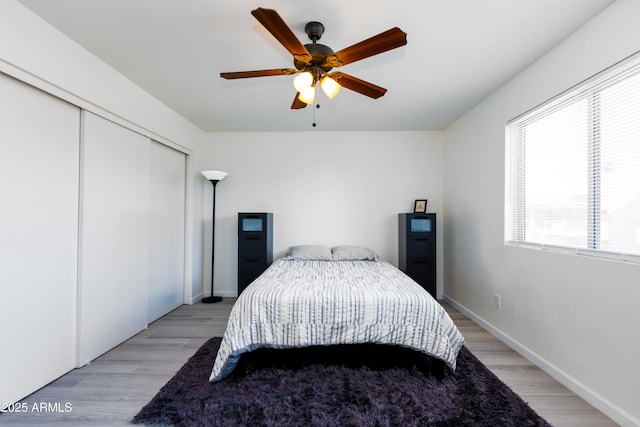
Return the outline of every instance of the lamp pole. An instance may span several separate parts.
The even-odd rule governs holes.
[[[222,301],[222,297],[218,296],[214,296],[214,278],[215,256],[215,223],[216,215],[215,211],[216,205],[216,184],[224,178],[228,174],[224,172],[214,171],[203,171],[202,174],[210,181],[213,186],[212,218],[212,242],[211,265],[211,295],[202,299],[202,303],[216,303]]]

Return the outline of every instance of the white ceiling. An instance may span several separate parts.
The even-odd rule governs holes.
[[[311,130],[314,119],[317,123],[315,130],[339,131],[388,130],[442,130],[613,2],[609,0],[328,0],[314,2],[299,0],[264,0],[260,2],[211,0],[18,0],[23,4],[161,101],[205,131],[292,131]],[[226,81],[218,76],[220,72],[293,67],[290,55],[249,13],[258,7],[275,9],[304,44],[309,42],[303,28],[308,21],[316,20],[324,24],[325,32],[320,42],[337,51],[397,25],[408,34],[406,46],[344,66],[340,70],[388,89],[387,94],[376,101],[344,88],[332,101],[320,94],[320,108],[290,109],[295,93],[290,75]]]

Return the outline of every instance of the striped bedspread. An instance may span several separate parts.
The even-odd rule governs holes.
[[[278,259],[241,294],[232,309],[226,330],[210,376],[210,382],[220,381],[232,372],[242,354],[263,347],[284,348],[326,345],[368,343],[402,345],[443,360],[451,369],[455,369],[458,352],[465,340],[442,306],[419,285],[391,264],[381,261],[309,261]]]

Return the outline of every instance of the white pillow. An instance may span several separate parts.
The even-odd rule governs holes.
[[[352,260],[363,260],[378,261],[378,255],[370,249],[364,247],[345,245],[332,248],[332,257],[333,261]]]
[[[332,261],[332,253],[330,248],[325,246],[319,245],[301,245],[297,246],[290,246],[284,258],[284,259],[301,260],[313,260]]]

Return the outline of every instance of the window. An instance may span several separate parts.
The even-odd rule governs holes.
[[[508,190],[506,239],[509,243],[539,247],[545,249],[570,250],[578,253],[640,262],[640,55],[635,55],[511,121],[507,125]]]

